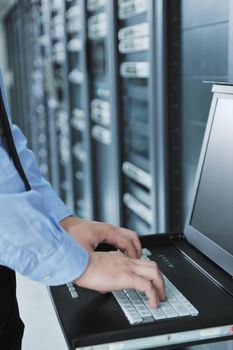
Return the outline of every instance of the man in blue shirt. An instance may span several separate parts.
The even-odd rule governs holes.
[[[0,281],[1,285],[0,296],[0,349],[17,350],[21,348],[21,342],[23,331],[23,325],[19,318],[15,292],[15,277],[13,271],[17,271],[31,279],[49,286],[62,284],[73,281],[80,286],[103,292],[128,288],[135,288],[146,293],[152,307],[156,307],[157,301],[165,298],[163,280],[160,272],[155,262],[142,261],[138,259],[141,254],[141,246],[136,234],[129,230],[102,223],[86,221],[72,216],[68,209],[54,191],[49,183],[42,177],[33,153],[27,148],[27,141],[18,127],[8,122],[9,110],[3,88],[2,80],[0,75],[1,112],[0,117]],[[121,250],[116,252],[95,252],[96,248],[100,242],[107,242]],[[13,152],[15,146],[19,164],[15,160],[10,151],[9,140],[12,136]],[[25,186],[28,180],[30,186],[26,192]]]

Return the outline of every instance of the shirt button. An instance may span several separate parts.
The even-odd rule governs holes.
[[[46,281],[48,281],[52,279],[52,277],[49,273],[48,275],[46,275],[42,278]]]

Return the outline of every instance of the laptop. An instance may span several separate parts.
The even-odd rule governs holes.
[[[188,214],[184,232],[174,234],[170,233],[145,236],[140,237],[144,254],[143,258],[156,261],[164,275],[168,300],[166,305],[160,305],[158,310],[150,315],[146,314],[145,307],[149,306],[146,296],[134,290],[118,291],[104,295],[69,284],[62,286],[50,288],[50,294],[68,345],[69,349],[101,350],[140,349],[170,349],[203,343],[233,339],[233,179],[233,86],[229,85],[214,84],[212,88],[213,97],[198,167],[190,209]],[[140,306],[139,311],[132,311],[131,304],[138,297],[145,304],[135,303]],[[169,297],[177,299],[174,311],[169,313]],[[183,307],[180,312],[179,305],[183,299]],[[105,250],[109,247],[103,246],[99,248]]]

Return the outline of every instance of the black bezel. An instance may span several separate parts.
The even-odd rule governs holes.
[[[233,277],[233,256],[228,252],[200,232],[191,225],[191,222],[201,176],[206,154],[210,137],[215,115],[217,104],[219,99],[233,99],[233,86],[227,85],[229,84],[224,85],[213,85],[212,92],[214,92],[208,119],[207,125],[203,142],[200,156],[195,180],[193,190],[190,209],[188,213],[184,231],[184,233],[188,241],[209,258],[213,261],[225,271]]]

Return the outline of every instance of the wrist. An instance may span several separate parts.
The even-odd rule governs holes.
[[[81,223],[82,220],[78,218],[71,215],[61,220],[59,223],[65,231],[70,232],[68,231],[72,230],[72,227],[77,227],[77,225]]]

